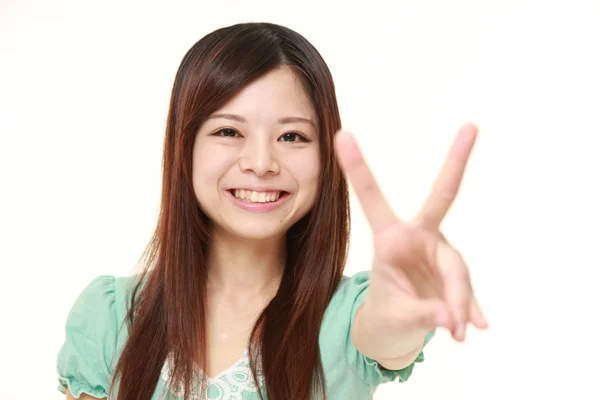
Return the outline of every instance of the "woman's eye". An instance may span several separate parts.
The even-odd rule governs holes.
[[[226,137],[234,137],[241,136],[238,132],[233,129],[229,128],[224,128],[226,129],[222,129],[214,133],[213,135],[217,136]]]
[[[288,132],[284,134],[279,138],[286,142],[308,142],[309,140],[303,135],[299,133],[295,132]]]

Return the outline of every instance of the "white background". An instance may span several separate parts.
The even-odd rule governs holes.
[[[596,1],[496,1],[436,0],[369,1],[351,4],[347,1],[118,1],[0,1],[0,335],[0,399],[58,399],[55,358],[63,339],[65,318],[76,296],[91,279],[100,274],[129,275],[154,228],[159,204],[161,153],[170,88],[181,58],[196,41],[214,29],[239,22],[266,21],[286,25],[307,37],[322,54],[334,74],[344,127],[354,130],[388,199],[401,217],[410,218],[426,195],[459,125],[467,120],[477,123],[481,131],[460,194],[443,227],[446,236],[462,251],[471,268],[475,286],[492,327],[485,333],[469,331],[466,343],[457,345],[443,332],[427,347],[425,363],[417,366],[409,383],[382,385],[375,399],[541,399],[555,395],[561,398],[598,399],[598,304],[597,286],[598,266],[600,93],[600,4]],[[348,274],[370,267],[371,235],[361,210],[353,197],[353,229]]]

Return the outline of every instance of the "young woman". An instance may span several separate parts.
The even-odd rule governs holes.
[[[70,399],[110,398],[119,400],[194,399],[334,400],[370,399],[379,383],[408,379],[416,362],[423,361],[422,349],[438,326],[450,330],[456,340],[463,340],[468,323],[484,329],[487,324],[474,298],[467,269],[458,252],[450,246],[437,229],[455,196],[477,132],[471,124],[462,127],[433,191],[415,220],[406,223],[397,219],[378,188],[350,134],[342,132],[333,81],[328,68],[316,49],[302,36],[286,27],[265,23],[246,23],[219,29],[202,38],[186,53],[174,81],[164,145],[162,206],[155,234],[145,254],[145,272],[128,277],[98,276],[83,290],[68,316],[65,342],[58,355],[59,388]],[[348,175],[374,233],[374,260],[370,270],[343,277],[349,233]]]

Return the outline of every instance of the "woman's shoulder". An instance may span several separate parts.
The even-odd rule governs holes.
[[[370,270],[363,270],[350,274],[344,274],[341,279],[329,303],[329,307],[337,307],[356,301],[358,297],[363,296],[369,285]]]
[[[87,393],[99,398],[106,397],[108,389],[117,359],[118,353],[127,337],[127,328],[124,324],[132,292],[141,275],[136,274],[126,276],[100,275],[92,278],[79,292],[68,314],[65,326],[65,339],[59,351],[57,359],[57,366],[59,377],[59,390],[65,394],[67,386],[76,398],[82,393]]]
[[[350,274],[344,274],[330,300],[326,309],[322,325],[325,331],[327,331],[332,328],[338,328],[342,330],[347,329],[357,309],[364,300],[368,289],[370,271],[365,270]]]
[[[69,311],[66,322],[66,332],[67,340],[77,340],[83,338],[87,338],[91,335],[96,335],[105,340],[111,340],[110,336],[115,336],[115,340],[120,336],[123,326],[131,300],[131,295],[140,277],[140,273],[122,276],[108,275],[99,275],[89,280],[79,292]]]
[[[112,313],[116,319],[127,312],[127,304],[135,286],[139,280],[141,274],[133,274],[120,276],[110,275],[100,275],[93,278],[81,289],[72,307],[70,314],[77,314],[84,310],[95,310],[99,311],[104,310],[108,313]]]
[[[369,280],[371,270],[361,270],[350,274],[346,273],[342,276],[338,289],[343,287],[343,285],[350,285],[363,284]]]

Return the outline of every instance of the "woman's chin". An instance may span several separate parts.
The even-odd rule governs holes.
[[[277,223],[268,223],[264,222],[260,223],[249,223],[243,224],[239,223],[231,224],[223,228],[230,234],[240,239],[252,241],[276,240],[284,237],[287,231],[287,227],[283,226],[278,220]]]

